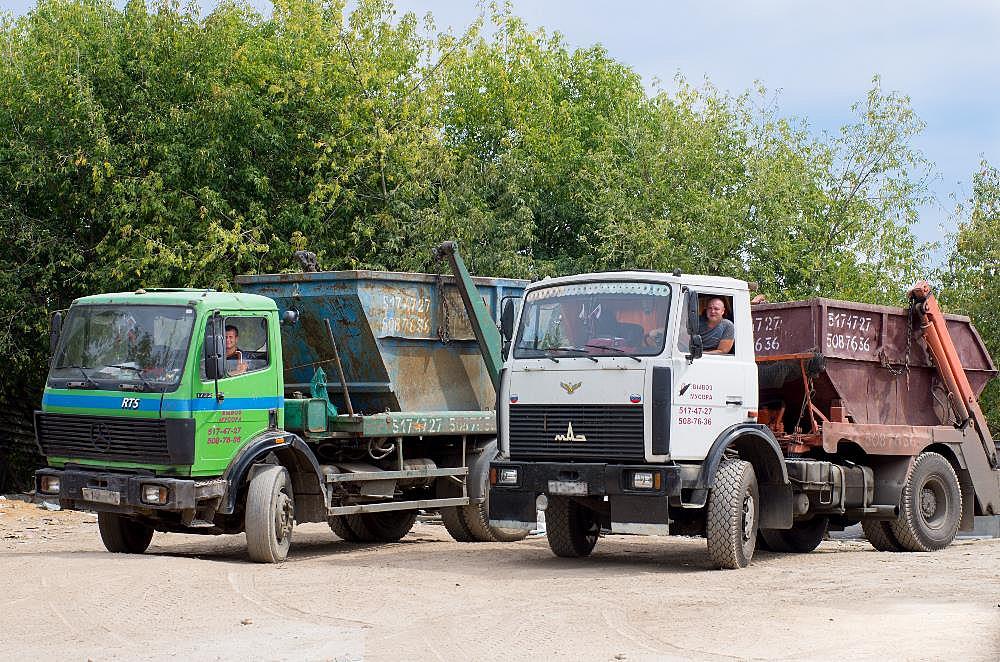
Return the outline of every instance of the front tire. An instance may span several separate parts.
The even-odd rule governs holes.
[[[529,533],[529,529],[519,529],[495,527],[489,524],[490,487],[489,482],[489,462],[480,462],[475,474],[469,474],[466,481],[478,481],[480,493],[484,495],[484,502],[440,509],[442,519],[450,535],[458,542],[514,542],[524,539]],[[495,440],[486,445],[481,452],[492,460],[499,456]]]
[[[468,527],[462,512],[461,507],[444,507],[439,510],[443,523],[450,536],[457,542],[477,542],[477,540]]]
[[[716,472],[715,483],[709,496],[706,517],[706,535],[709,556],[715,566],[724,569],[739,569],[749,565],[756,547],[759,518],[759,493],[753,465],[745,461],[733,459],[723,461]]]
[[[963,506],[960,485],[953,467],[941,454],[926,451],[917,457],[905,483],[901,500],[900,517],[890,523],[891,528],[902,547],[907,551],[918,552],[936,551],[947,547],[954,539],[960,525]]]
[[[593,512],[568,497],[562,496],[549,496],[547,509],[545,510],[546,536],[551,550],[556,556],[568,558],[584,557],[589,555],[596,545],[600,529]]]
[[[269,466],[256,474],[250,483],[246,501],[245,529],[249,556],[254,562],[273,563],[284,561],[289,551],[294,523],[294,498],[290,478],[286,469],[281,466]]]
[[[785,530],[773,529],[760,529],[760,537],[766,545],[767,550],[784,553],[807,553],[816,549],[823,539],[827,531],[828,521],[827,516],[817,516],[807,521],[798,522],[790,529]]]
[[[153,528],[130,517],[108,512],[98,512],[98,519],[99,532],[104,545],[109,552],[118,553],[141,554],[149,547],[153,534]]]

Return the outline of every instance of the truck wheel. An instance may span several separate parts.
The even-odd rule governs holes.
[[[346,520],[346,516],[333,516],[328,521],[330,528],[338,537],[347,542],[361,542],[358,534],[351,529]]]
[[[252,561],[264,563],[273,563],[285,560],[290,546],[294,519],[294,500],[290,478],[286,469],[281,466],[269,466],[255,475],[250,484],[246,500],[245,526],[248,552]]]
[[[489,481],[489,461],[479,464],[480,468],[478,475],[469,477],[478,481],[484,498],[484,502],[460,507],[458,510],[475,541],[484,542],[514,542],[524,539],[529,533],[528,529],[505,528],[490,526],[489,521],[490,486]],[[494,443],[484,448],[484,453],[493,453],[491,460],[499,456]]]
[[[710,493],[707,508],[706,534],[709,557],[718,568],[737,569],[749,565],[756,547],[759,518],[759,492],[753,467],[749,462],[733,459],[723,461],[716,473],[714,487]]]
[[[416,510],[392,511],[360,514],[346,516],[346,523],[351,530],[356,533],[360,541],[367,542],[396,542],[406,535],[412,528],[416,520],[418,514]]]
[[[940,454],[926,451],[917,457],[904,486],[901,502],[901,515],[889,524],[904,550],[916,552],[936,551],[948,546],[956,536],[960,524],[963,506],[959,482],[952,465]]]
[[[861,523],[864,534],[867,539],[876,550],[886,552],[902,552],[904,549],[895,535],[888,521],[880,520],[863,520]]]
[[[104,545],[109,552],[120,553],[141,554],[149,547],[153,534],[153,528],[132,518],[109,512],[98,512],[98,519],[99,532]]]
[[[545,512],[546,518],[546,535],[550,548],[555,555],[568,558],[589,556],[596,544],[600,529],[592,511],[565,496],[549,496],[548,506]]]
[[[466,524],[459,507],[445,507],[440,509],[443,524],[451,537],[457,542],[475,542],[476,540]]]
[[[482,542],[514,542],[524,539],[530,532],[526,529],[517,529],[496,527],[489,525],[489,493],[487,489],[485,501],[478,504],[471,504],[459,508],[461,516],[475,541]]]
[[[819,545],[827,531],[828,521],[827,516],[817,516],[807,521],[796,522],[792,528],[787,530],[773,529],[760,529],[760,537],[770,551],[788,553],[807,553],[812,551]]]

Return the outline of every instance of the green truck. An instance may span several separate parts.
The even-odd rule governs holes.
[[[493,319],[524,291],[525,281],[471,277],[452,243],[439,247],[439,257],[450,261],[455,277],[370,271],[320,272],[238,277],[241,293],[188,289],[151,289],[83,297],[52,318],[52,357],[41,409],[35,416],[36,439],[48,466],[35,472],[36,494],[58,500],[63,508],[97,512],[101,540],[110,552],[143,553],[156,531],[214,534],[246,533],[249,557],[257,562],[279,562],[287,557],[295,522],[327,522],[339,537],[352,542],[396,541],[410,530],[420,510],[439,511],[450,534],[459,541],[512,541],[527,532],[489,526],[487,472],[496,454],[496,394],[500,371],[500,337]]]

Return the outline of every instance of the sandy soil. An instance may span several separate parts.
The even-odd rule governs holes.
[[[567,560],[552,556],[543,537],[512,544],[461,544],[452,542],[440,525],[421,521],[399,544],[353,545],[340,541],[323,525],[297,526],[290,560],[272,567],[247,562],[243,536],[205,537],[158,533],[145,556],[113,555],[105,552],[98,538],[95,515],[47,511],[34,504],[0,500],[1,658],[15,660],[233,659],[238,660],[542,660],[915,659],[996,660],[1000,655],[1000,540],[961,540],[938,554],[879,554],[863,541],[831,540],[806,556],[758,553],[751,568],[740,571],[708,570],[702,539],[607,536],[589,559]]]

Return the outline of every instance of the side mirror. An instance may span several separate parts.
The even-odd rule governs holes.
[[[282,313],[281,318],[281,323],[285,325],[294,325],[298,321],[299,317],[299,312],[293,309],[289,309]]]
[[[690,362],[702,357],[703,353],[703,341],[700,334],[694,334],[690,336],[689,349],[689,353],[685,358]]]
[[[697,293],[692,290],[687,290],[686,295],[687,313],[686,317],[687,323],[687,331],[690,338],[689,343],[689,354],[685,355],[688,362],[692,362],[703,355],[703,341],[700,333],[700,322],[699,299]]]
[[[209,322],[206,331],[204,347],[205,366],[206,378],[216,380],[225,376],[225,336],[219,333],[219,319],[217,315],[213,315]]]
[[[699,301],[697,293],[691,290],[687,290],[686,296],[687,308],[687,328],[688,334],[693,337],[700,332],[700,320]]]
[[[62,312],[55,312],[50,319],[50,330],[49,334],[50,348],[50,356],[55,353],[61,333],[63,318]]]
[[[515,312],[513,299],[507,299],[503,304],[500,321],[500,330],[502,338],[509,343],[513,336],[513,330]]]

